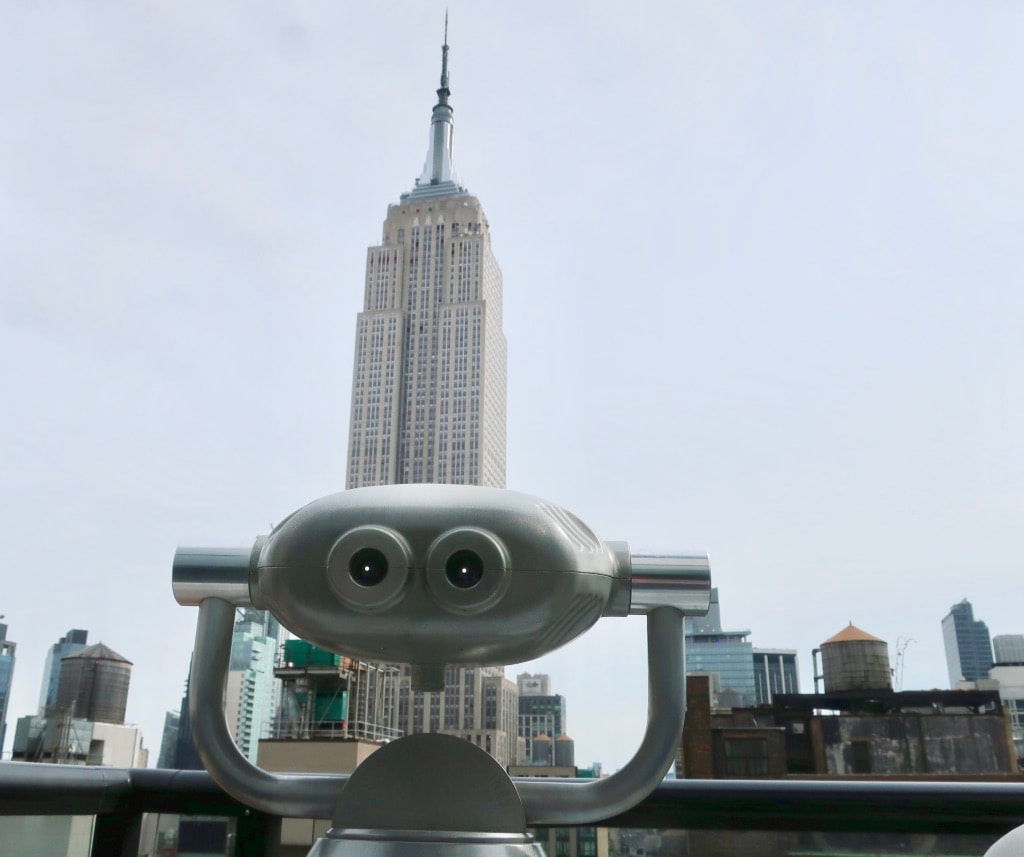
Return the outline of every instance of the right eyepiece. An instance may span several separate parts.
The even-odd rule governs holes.
[[[492,533],[472,527],[462,527],[447,531],[437,538],[429,548],[426,565],[426,577],[429,590],[437,602],[445,609],[454,613],[476,613],[485,610],[503,595],[509,583],[509,559],[503,543]]]
[[[471,550],[462,549],[455,552],[448,558],[445,569],[447,579],[452,585],[461,589],[469,589],[479,584],[484,574],[484,565],[480,555]]]

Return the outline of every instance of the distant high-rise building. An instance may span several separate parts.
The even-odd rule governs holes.
[[[412,189],[388,208],[381,243],[368,249],[363,309],[357,318],[348,449],[347,487],[410,483],[444,483],[504,487],[506,475],[506,342],[502,327],[502,275],[491,249],[489,225],[478,199],[457,182],[452,163],[453,110],[449,102],[448,47],[445,37],[437,102],[433,109],[425,168]],[[517,690],[499,668],[448,669],[443,692],[413,692],[408,672],[400,679],[398,705],[381,708],[381,729],[395,727],[406,732],[438,731],[470,738],[506,765],[517,761]]]
[[[718,678],[710,683],[714,689],[715,705],[721,707],[750,706],[756,704],[756,689],[754,671],[753,646],[747,640],[750,630],[723,630],[721,622],[718,589],[712,587],[708,614],[701,617],[685,617],[685,660],[687,673],[708,673]]]
[[[71,629],[48,649],[44,665],[41,690],[39,700],[38,713],[43,716],[56,705],[57,691],[60,677],[62,658],[80,652],[87,647],[88,630],[80,629]]]
[[[517,685],[520,696],[544,696],[551,695],[551,683],[550,676],[545,674],[536,674],[522,673],[517,676]]]
[[[3,750],[6,731],[6,717],[15,663],[16,646],[14,642],[7,640],[7,624],[0,622],[0,751]]]
[[[190,712],[189,713],[191,664],[188,677],[186,678],[185,687],[179,710],[178,725],[173,753],[168,767],[173,769],[186,770],[203,770],[204,766],[200,757],[192,736]]]
[[[753,653],[753,662],[757,705],[769,705],[776,694],[799,694],[799,682],[796,650],[774,649],[762,649],[754,648]]]
[[[520,765],[552,765],[555,745],[551,744],[539,758],[534,752],[534,741],[542,734],[554,742],[566,734],[566,706],[564,696],[551,693],[550,675],[532,675],[524,673],[517,677],[519,691],[518,712],[518,734],[523,743]]]
[[[942,619],[942,629],[949,675],[950,687],[955,688],[960,680],[973,681],[987,677],[993,662],[992,650],[988,628],[983,621],[975,620],[972,605],[965,599],[951,607],[950,612]]]
[[[232,646],[225,692],[225,712],[232,737],[242,753],[255,765],[259,739],[269,738],[279,699],[279,685],[275,679],[274,672],[280,626],[269,612],[250,608],[238,610],[232,636]]]
[[[157,768],[171,769],[175,768],[174,760],[176,752],[180,720],[180,712],[168,711],[165,715],[165,720],[157,764]]]
[[[992,642],[994,653],[994,662],[998,664],[1024,664],[1024,634],[1011,634],[1009,635],[998,635],[992,638]]]

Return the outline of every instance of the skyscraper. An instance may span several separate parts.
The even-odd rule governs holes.
[[[61,671],[61,664],[64,657],[81,652],[87,645],[88,631],[81,629],[71,629],[48,649],[44,666],[38,713],[43,716],[55,706]]]
[[[425,168],[412,190],[388,207],[381,244],[368,249],[363,310],[357,318],[348,454],[347,487],[403,483],[453,483],[504,487],[506,452],[506,344],[502,326],[502,276],[490,246],[489,225],[479,201],[457,182],[452,164],[453,111],[449,101],[447,44],[443,45],[441,83],[433,113]]]
[[[432,115],[426,162],[413,188],[387,209],[381,244],[368,248],[363,309],[357,317],[348,452],[347,488],[406,483],[444,483],[504,487],[506,475],[506,343],[502,327],[502,275],[491,249],[489,225],[479,201],[458,183],[453,166],[453,109],[450,103],[447,32],[442,50],[440,85]],[[485,748],[506,766],[517,761],[517,690],[499,668],[446,670],[445,691],[430,693],[412,691],[408,674],[401,676],[397,703],[388,714],[389,724],[405,731],[443,731],[462,736]]]
[[[519,692],[518,715],[518,724],[519,736],[523,741],[522,753],[519,765],[550,764],[554,762],[535,758],[533,750],[535,739],[542,734],[555,741],[566,734],[566,709],[564,696],[551,693],[550,676],[543,674],[534,675],[524,673],[516,677]]]
[[[270,736],[279,694],[274,674],[274,666],[281,626],[269,612],[250,608],[238,610],[233,630],[231,654],[225,692],[225,713],[232,736],[240,750],[252,763],[256,762],[259,739]]]
[[[16,644],[6,639],[7,627],[6,623],[0,623],[0,750],[3,750],[6,728],[6,716],[15,661]]]
[[[752,644],[747,641],[750,630],[723,630],[721,622],[717,587],[711,589],[709,612],[703,617],[685,617],[685,667],[687,673],[712,673],[712,687],[716,706],[726,708],[751,706],[756,703],[753,650]]]
[[[974,681],[987,677],[993,662],[992,650],[988,628],[983,621],[975,620],[972,605],[964,598],[961,602],[952,606],[949,613],[942,619],[942,629],[951,689],[955,687],[960,680]]]

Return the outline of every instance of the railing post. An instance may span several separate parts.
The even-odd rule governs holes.
[[[116,813],[97,814],[93,831],[91,857],[136,857],[139,853],[142,817],[140,813]]]
[[[282,818],[253,810],[247,810],[237,818],[236,831],[235,857],[278,857],[280,850]]]

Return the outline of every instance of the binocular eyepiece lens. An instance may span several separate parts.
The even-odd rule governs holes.
[[[457,588],[468,589],[478,584],[482,578],[484,572],[483,561],[479,555],[473,551],[464,549],[455,552],[447,560],[445,570],[448,581]]]
[[[349,562],[349,573],[354,582],[365,587],[375,586],[382,582],[388,573],[388,561],[384,554],[376,548],[363,548],[354,553]]]

